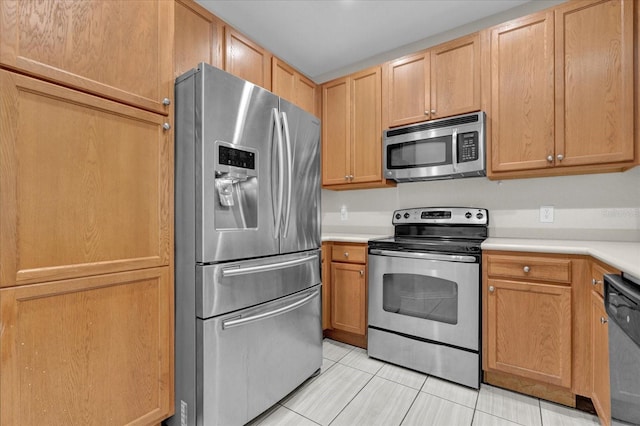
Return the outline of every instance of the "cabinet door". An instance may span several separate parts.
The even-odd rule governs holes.
[[[296,73],[295,86],[295,103],[304,110],[318,117],[319,114],[317,106],[318,102],[318,87],[313,81],[298,73]]]
[[[595,291],[591,291],[591,340],[593,381],[592,386],[593,392],[591,398],[599,417],[605,426],[610,425],[611,413],[610,386],[609,377],[609,356],[607,315],[604,305],[604,299]]]
[[[322,329],[326,330],[331,328],[331,286],[330,282],[331,276],[331,243],[323,243],[322,246]]]
[[[272,62],[272,92],[277,95],[295,104],[295,93],[296,71],[287,64],[276,57],[273,57]]]
[[[164,267],[109,275],[9,288],[0,290],[0,360],[0,392],[2,399],[0,422],[3,426],[18,425],[141,425],[157,424],[173,412],[173,290],[170,267]]]
[[[349,79],[345,77],[326,83],[322,86],[322,106],[323,110],[322,119],[322,185],[344,184],[349,182],[350,166],[350,108]]]
[[[480,46],[479,37],[477,33],[431,48],[431,105],[430,110],[432,119],[480,110]]]
[[[264,49],[232,28],[225,26],[225,33],[226,50],[225,61],[225,70],[230,73],[236,76],[251,82],[268,90],[271,90],[271,63],[272,55]]]
[[[488,369],[512,374],[567,388],[571,386],[572,373],[571,368],[572,351],[571,326],[571,287],[563,286],[489,279],[483,289],[483,297],[487,301],[485,317],[487,331],[485,339]]]
[[[381,67],[375,67],[350,76],[351,94],[351,167],[352,183],[377,182],[382,181],[381,110]]]
[[[617,1],[592,1],[570,2],[555,9],[556,47],[556,91],[557,95],[556,112],[556,165],[567,166],[626,161],[632,161],[634,157],[634,127],[633,12],[634,2],[630,0]]]
[[[222,45],[224,41],[224,23],[217,18],[193,0],[176,0],[175,7],[174,73],[176,77],[193,68],[200,62],[205,62],[219,68],[223,67]]]
[[[544,168],[553,165],[554,143],[554,97],[553,16],[552,12],[541,12],[491,29],[491,113],[490,170],[494,172]]]
[[[419,53],[401,58],[384,64],[383,71],[382,111],[383,117],[383,124],[385,128],[404,125],[429,119],[430,99],[430,83],[429,79],[430,67],[430,55],[427,50]]]
[[[109,0],[60,1],[54,0],[33,1],[1,0],[0,5],[0,63],[4,66],[59,83],[167,115],[170,109],[162,103],[163,97],[173,98],[172,58],[173,52],[174,1],[147,1]]]
[[[2,94],[2,114],[0,118],[0,206],[0,287],[166,265],[172,257],[171,227],[173,222],[172,195],[173,167],[173,148],[171,133],[162,130],[165,117],[7,71],[0,71],[0,86]]]
[[[331,322],[332,328],[356,334],[363,335],[366,333],[366,280],[365,265],[355,264],[349,264],[333,262],[331,265],[331,304],[332,308],[331,317]]]

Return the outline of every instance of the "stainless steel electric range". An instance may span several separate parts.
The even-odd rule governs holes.
[[[481,371],[480,348],[480,326],[481,244],[488,234],[488,213],[486,209],[474,208],[431,207],[396,210],[393,215],[394,237],[369,241],[368,314],[368,352],[369,356],[419,371],[474,388],[479,389]]]

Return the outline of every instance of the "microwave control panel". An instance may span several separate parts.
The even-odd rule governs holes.
[[[477,131],[469,132],[462,133],[457,135],[457,153],[458,163],[474,161],[478,160],[479,152],[479,135]]]

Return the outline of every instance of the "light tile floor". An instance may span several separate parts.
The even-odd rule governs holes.
[[[312,426],[316,425],[347,426],[408,426],[412,425],[463,426],[596,426],[600,424],[596,416],[580,411],[495,387],[483,384],[478,391],[370,358],[365,350],[325,338],[323,345],[323,363],[320,375],[311,378],[269,410],[251,422],[251,426]]]

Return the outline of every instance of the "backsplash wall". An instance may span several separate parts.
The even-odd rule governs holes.
[[[386,235],[393,233],[391,221],[393,211],[400,208],[443,206],[464,206],[485,208],[489,209],[490,225],[490,236],[497,237],[627,241],[640,241],[640,166],[622,173],[615,173],[491,181],[486,178],[473,178],[443,181],[401,183],[395,188],[343,191],[322,190],[322,220],[323,232],[366,233]],[[541,223],[539,220],[540,206],[554,206],[554,223]],[[347,219],[342,221],[341,210],[346,211]]]

